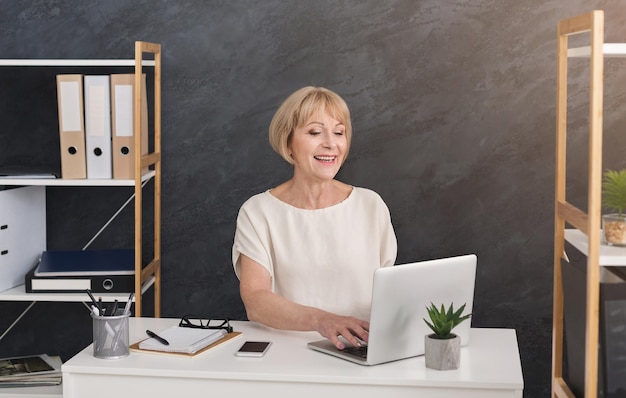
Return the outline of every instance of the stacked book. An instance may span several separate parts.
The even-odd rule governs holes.
[[[0,358],[0,388],[60,385],[62,380],[62,375],[61,368],[62,362],[60,358],[55,356],[49,356],[45,354],[40,355],[6,358]]]
[[[25,289],[27,293],[69,293],[91,291],[95,293],[128,293],[134,291],[135,273],[135,258],[133,249],[114,249],[110,250],[86,250],[64,251],[43,251],[39,262],[25,276]]]

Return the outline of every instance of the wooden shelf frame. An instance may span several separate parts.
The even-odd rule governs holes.
[[[135,157],[134,171],[135,181],[134,187],[135,193],[135,316],[141,317],[142,307],[142,286],[153,278],[154,300],[154,317],[160,318],[161,296],[161,146],[161,48],[160,44],[138,41],[135,44],[135,80],[134,87],[142,87],[143,59],[145,53],[151,54],[154,58],[154,144],[153,152],[149,151],[144,155]],[[154,195],[153,200],[154,206],[153,222],[154,238],[153,257],[145,267],[142,263],[142,233],[143,217],[142,208],[143,204],[142,169],[153,166],[154,172]],[[142,100],[141,91],[137,88],[134,92],[134,148],[141,148],[141,133],[142,129],[140,113],[142,108],[141,104]],[[138,154],[143,152],[137,150]]]
[[[562,271],[562,260],[567,260],[564,250],[565,228],[566,223],[573,226],[587,236],[585,248],[587,257],[585,346],[585,376],[584,397],[595,398],[598,394],[598,364],[600,273],[600,255],[607,252],[601,252],[601,202],[603,111],[604,57],[624,57],[626,53],[626,44],[604,44],[604,11],[595,10],[588,13],[560,21],[558,25],[557,65],[556,156],[555,191],[554,280],[552,366],[552,397],[575,397],[563,376],[563,345],[564,301]],[[568,57],[589,57],[590,67],[588,189],[588,208],[585,212],[567,202],[566,197],[567,76],[568,67]],[[582,33],[590,34],[590,46],[577,49],[568,49],[568,37]]]

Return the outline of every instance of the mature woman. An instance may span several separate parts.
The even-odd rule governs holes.
[[[345,101],[334,92],[320,87],[304,87],[287,98],[274,115],[269,128],[269,139],[274,150],[293,166],[293,177],[276,187],[254,196],[243,204],[238,216],[233,248],[233,264],[240,281],[240,292],[249,319],[278,329],[316,331],[333,342],[340,349],[346,348],[339,335],[357,347],[360,340],[367,341],[374,269],[394,265],[397,252],[397,244],[388,208],[378,194],[368,189],[351,186],[334,179],[347,156],[352,136],[350,113]]]

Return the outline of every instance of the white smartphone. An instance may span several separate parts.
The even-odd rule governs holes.
[[[261,357],[265,355],[271,344],[271,342],[263,341],[246,341],[239,349],[236,353],[236,356],[247,357]]]

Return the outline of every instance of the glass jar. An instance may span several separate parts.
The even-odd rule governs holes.
[[[605,244],[615,246],[626,246],[626,217],[618,214],[608,214],[602,216],[602,222],[604,242]]]

